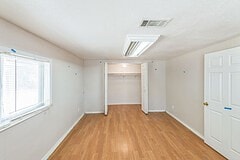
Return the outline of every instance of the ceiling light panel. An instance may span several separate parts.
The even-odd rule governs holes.
[[[123,55],[126,57],[138,57],[146,51],[152,44],[156,42],[159,37],[159,35],[128,35],[125,43]]]

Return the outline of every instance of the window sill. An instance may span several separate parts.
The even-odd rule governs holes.
[[[52,105],[51,103],[50,105],[41,107],[41,108],[36,109],[30,112],[25,114],[20,117],[17,118],[13,120],[1,123],[0,124],[0,133],[10,128],[23,122],[39,114],[48,110]]]

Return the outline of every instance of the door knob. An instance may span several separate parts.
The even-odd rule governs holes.
[[[204,102],[203,104],[204,106],[208,106],[208,102]]]

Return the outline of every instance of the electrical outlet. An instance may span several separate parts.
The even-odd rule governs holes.
[[[80,112],[80,107],[78,107],[78,112]]]
[[[174,104],[173,106],[172,104],[172,110],[176,109],[175,108]]]

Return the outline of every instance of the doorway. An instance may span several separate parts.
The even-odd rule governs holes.
[[[141,108],[144,113],[148,115],[148,64],[146,63],[105,63],[105,77],[104,75],[105,81],[105,115],[109,114],[108,113],[108,105],[112,105],[133,104],[141,104]]]

